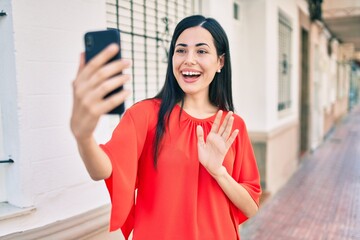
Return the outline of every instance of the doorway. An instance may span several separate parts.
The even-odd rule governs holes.
[[[301,27],[301,73],[300,92],[301,90],[300,97],[300,105],[301,103],[300,110],[300,156],[302,156],[306,153],[309,148],[309,120],[310,112],[309,77],[309,35],[308,31]]]

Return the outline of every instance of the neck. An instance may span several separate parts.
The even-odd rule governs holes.
[[[183,109],[189,114],[194,117],[201,118],[206,118],[211,116],[215,114],[218,110],[218,108],[210,103],[208,97],[204,98],[194,98],[187,96],[185,96]]]

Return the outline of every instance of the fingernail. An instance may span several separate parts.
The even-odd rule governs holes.
[[[122,59],[122,60],[125,65],[125,67],[127,67],[131,66],[132,62],[131,60],[126,59]]]

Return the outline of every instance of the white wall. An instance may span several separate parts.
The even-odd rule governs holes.
[[[266,84],[267,82],[266,93],[267,98],[265,109],[267,116],[266,129],[272,133],[277,129],[282,129],[282,132],[268,143],[267,148],[267,171],[266,169],[267,190],[273,193],[277,192],[286,182],[291,176],[296,169],[298,161],[298,137],[296,124],[298,121],[299,79],[298,81],[299,71],[298,67],[299,63],[299,36],[298,9],[295,1],[278,0],[276,1],[266,1],[266,52],[265,56],[266,60]],[[279,113],[277,109],[278,99],[278,74],[279,60],[278,55],[279,49],[279,10],[289,18],[292,27],[291,38],[291,107],[285,113]],[[287,150],[283,149],[286,144]]]
[[[298,10],[296,1],[276,0],[277,1],[255,0],[249,1],[243,0],[239,0],[240,8],[240,21],[234,21],[232,14],[233,1],[229,0],[221,1],[210,0],[204,1],[204,13],[216,18],[221,23],[228,35],[230,43],[233,72],[233,86],[234,102],[236,110],[245,120],[250,131],[259,132],[267,132],[280,126],[297,120],[298,116],[298,93],[299,89],[298,80],[299,37],[298,26]],[[277,110],[278,87],[278,12],[280,9],[291,18],[293,28],[292,35],[292,81],[291,85],[292,97],[292,106],[290,112],[285,116],[280,117]],[[303,3],[300,0],[300,4],[302,8]]]
[[[0,2],[0,9],[5,9],[8,15],[0,20],[0,24],[6,24],[6,34],[9,48],[5,48],[7,52],[0,54],[1,64],[6,63],[12,71],[8,71],[5,77],[11,79],[6,84],[5,89],[1,84],[1,103],[7,100],[13,105],[10,112],[5,112],[5,119],[11,117],[13,122],[3,124],[10,127],[12,140],[11,145],[5,146],[4,152],[13,155],[15,162],[8,170],[7,187],[7,199],[10,204],[20,207],[34,206],[36,211],[24,217],[1,221],[0,236],[19,231],[35,228],[76,215],[103,205],[109,201],[108,195],[103,182],[93,182],[89,177],[78,155],[75,142],[70,132],[69,126],[72,98],[71,83],[75,76],[80,53],[83,49],[82,37],[85,31],[106,27],[105,2],[94,0],[53,1],[37,0],[30,1],[22,0],[6,0]],[[5,137],[10,137],[10,132],[5,132]],[[11,95],[3,97],[3,91]]]
[[[297,121],[298,117],[299,81],[298,82],[299,70],[299,22],[298,9],[295,1],[278,0],[276,1],[268,2],[268,9],[267,30],[268,34],[267,59],[267,66],[270,85],[271,87],[267,88],[270,102],[267,108],[269,118],[268,127],[271,129],[276,128],[290,122]],[[278,90],[276,86],[278,85],[278,12],[281,11],[288,16],[292,24],[292,33],[291,37],[292,39],[291,60],[292,64],[291,71],[291,107],[289,113],[285,116],[279,116],[277,109]],[[276,42],[271,46],[268,44],[272,42]]]
[[[241,114],[248,118],[248,126],[250,131],[266,132],[288,123],[296,120],[298,116],[298,63],[299,53],[298,10],[295,1],[290,1],[280,0],[274,1],[257,0],[253,1],[245,1],[244,32],[241,37],[246,39],[241,52],[241,60],[239,65],[242,66],[241,73],[242,78],[239,87],[239,94],[234,98],[239,107]],[[285,116],[280,116],[277,110],[278,92],[278,13],[280,9],[292,20],[292,66],[291,70],[292,78],[291,86],[292,98],[292,106],[290,112]]]
[[[237,112],[244,118],[250,131],[259,132],[267,132],[280,126],[296,120],[298,116],[298,48],[298,10],[295,1],[286,1],[282,0],[274,1],[257,0],[247,1],[241,0],[240,2],[240,21],[236,23],[232,18],[232,6],[233,1],[213,1],[209,6],[211,14],[219,20],[224,27],[228,34],[230,43],[233,71],[233,85],[234,101]],[[278,14],[279,8],[290,17],[293,26],[292,39],[292,100],[292,107],[290,113],[284,117],[279,117],[277,109],[278,87]],[[225,11],[231,14],[223,14]],[[217,11],[221,8],[224,11]]]
[[[229,39],[231,55],[233,75],[233,95],[235,108],[236,112],[244,118],[249,129],[256,130],[263,129],[266,121],[265,108],[266,97],[265,92],[266,85],[264,85],[265,73],[264,69],[266,63],[264,58],[265,38],[264,0],[247,1],[243,0],[238,1],[240,9],[240,22],[233,19],[233,0],[227,0],[220,1],[212,0],[203,1],[203,14],[207,16],[213,17],[218,20],[225,30]]]
[[[298,75],[299,39],[298,7],[296,1],[280,0],[249,0],[240,2],[240,8],[243,8],[242,15],[239,25],[233,24],[234,28],[232,36],[238,46],[232,49],[234,76],[234,101],[239,114],[245,119],[250,133],[257,133],[264,138],[263,141],[267,141],[266,156],[266,170],[267,190],[275,192],[283,185],[296,168],[297,162],[297,134],[299,87]],[[292,24],[291,77],[291,89],[292,105],[290,110],[285,114],[280,115],[277,109],[278,99],[278,53],[279,41],[278,37],[279,29],[278,23],[280,10],[289,18]],[[289,140],[293,144],[285,151],[280,151]],[[280,128],[280,135],[274,138],[274,132],[279,133]]]
[[[241,80],[239,88],[239,96],[235,96],[236,103],[239,107],[240,112],[243,117],[247,119],[247,126],[250,131],[265,131],[266,129],[267,116],[266,112],[267,100],[266,89],[269,85],[267,80],[266,65],[266,43],[267,39],[266,24],[266,7],[265,0],[258,0],[254,1],[246,1],[244,5],[245,6],[243,22],[244,26],[244,32],[241,37],[244,38],[244,43],[241,53],[240,51],[241,60],[239,64],[241,66]]]

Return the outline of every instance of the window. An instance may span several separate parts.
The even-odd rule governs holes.
[[[6,172],[5,169],[6,167],[4,163],[8,160],[5,159],[5,155],[3,147],[3,136],[2,123],[1,104],[0,107],[0,202],[4,202],[6,199],[6,191],[5,184],[2,183],[5,183],[5,176]]]
[[[6,9],[0,9],[0,32],[5,34],[0,34],[0,45],[2,49],[0,53],[0,203],[8,200],[7,193],[7,179],[8,169],[12,161],[9,156],[10,152],[14,152],[14,148],[11,146],[18,146],[16,141],[17,137],[14,130],[18,124],[15,122],[17,112],[13,110],[17,108],[17,102],[13,100],[16,98],[16,81],[14,81],[16,75],[15,72],[15,56],[13,34],[10,34],[13,30],[10,7],[5,4]]]
[[[107,27],[120,29],[121,33],[122,49],[122,54],[124,58],[132,59],[132,70],[131,68],[132,82],[132,103],[149,97],[153,97],[160,89],[165,79],[167,64],[167,53],[171,39],[171,35],[177,22],[186,16],[192,14],[195,6],[195,0],[168,0],[154,0],[150,1],[140,0],[107,0]]]
[[[278,74],[279,74],[278,83],[278,111],[280,112],[289,109],[291,106],[291,73],[292,63],[291,61],[292,57],[291,52],[292,30],[291,23],[288,17],[283,14],[284,13],[279,12],[279,53],[278,57],[279,61]]]

